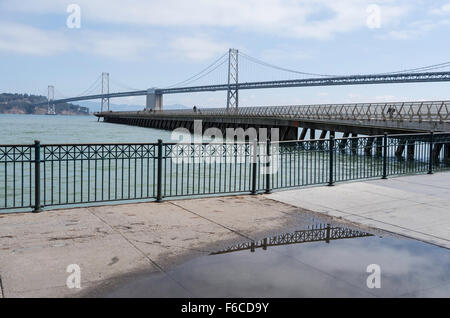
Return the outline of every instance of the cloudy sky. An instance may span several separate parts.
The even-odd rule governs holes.
[[[103,72],[109,72],[111,77],[111,89],[115,91],[133,88],[166,87],[190,77],[212,63],[232,47],[248,55],[278,66],[305,72],[340,75],[395,71],[450,61],[450,2],[437,0],[385,0],[381,1],[347,0],[151,0],[144,1],[93,0],[0,0],[0,92],[46,94],[47,85],[55,85],[56,97],[73,96],[85,91]],[[275,89],[241,92],[241,105],[262,105],[407,100],[450,99],[450,83],[361,86]],[[187,105],[224,106],[226,98],[224,92],[165,96],[165,104],[179,103]],[[291,74],[262,67],[241,58],[240,63],[240,77],[250,80],[268,80],[295,77]],[[226,78],[226,65],[221,66],[197,84],[224,82]],[[80,28],[68,28],[67,20],[74,22],[68,8],[73,3],[81,9]],[[143,98],[136,97],[113,101],[119,103],[143,105]]]

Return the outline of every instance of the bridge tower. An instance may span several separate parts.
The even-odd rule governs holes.
[[[149,111],[162,111],[163,109],[163,95],[157,92],[156,88],[151,88],[147,90],[146,101],[146,110]]]
[[[56,115],[56,113],[55,104],[53,103],[54,99],[54,87],[53,85],[49,85],[48,88],[48,100],[47,111],[47,115]]]
[[[236,49],[229,49],[228,77],[227,105],[227,109],[232,108],[238,108],[238,90],[237,86],[238,82],[238,76],[239,70],[238,59],[239,51]]]
[[[109,73],[103,72],[102,75],[102,95],[109,94]],[[102,96],[101,103],[101,112],[108,111],[109,111],[110,107],[110,99],[111,98]]]

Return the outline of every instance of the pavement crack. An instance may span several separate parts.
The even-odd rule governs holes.
[[[60,237],[52,237],[47,240],[51,241],[68,240],[82,239],[87,238],[91,238],[96,236],[94,235],[81,235],[79,236]]]
[[[160,245],[166,248],[170,248],[172,247],[179,248],[185,250],[189,250],[202,253],[210,253],[211,251],[204,250],[193,248],[186,247],[177,245]],[[133,241],[144,244],[152,245],[156,243],[152,242],[150,242],[133,239]]]
[[[93,212],[91,208],[86,209],[94,216],[116,233],[118,234],[131,245],[138,251],[151,263],[161,271],[165,273],[164,269],[152,259],[143,251],[138,247],[119,230],[115,227],[111,225],[102,218],[99,216],[94,212]]]
[[[254,241],[254,239],[238,231],[219,223],[213,220],[203,216],[188,209],[180,205],[173,202],[168,202],[171,204],[184,210],[201,218],[215,224],[232,232],[249,240]]]
[[[96,214],[92,209],[93,208],[87,208],[88,211],[94,216],[111,229],[118,234],[125,240],[140,253],[146,259],[157,268],[170,279],[176,284],[178,285],[190,295],[192,295],[192,294],[189,289],[184,286],[181,282],[177,280],[161,266],[155,261],[152,259],[143,251],[135,244],[133,243],[131,239],[129,239],[120,231],[114,227],[112,226],[105,220]]]

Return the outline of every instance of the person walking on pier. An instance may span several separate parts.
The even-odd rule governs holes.
[[[396,111],[394,107],[389,107],[387,111],[388,115],[392,118],[395,112]]]

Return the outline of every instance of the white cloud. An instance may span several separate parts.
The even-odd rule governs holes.
[[[140,59],[150,56],[149,50],[154,48],[154,44],[150,36],[137,35],[130,33],[121,32],[119,33],[99,31],[93,31],[88,29],[74,30],[64,29],[55,31],[42,29],[22,24],[4,22],[0,22],[0,51],[31,55],[46,56],[55,55],[72,51],[119,59]],[[230,44],[223,42],[216,42],[205,36],[199,34],[199,36],[177,37],[169,45],[173,55],[179,57],[187,58],[198,61],[207,60],[220,54],[226,51]]]
[[[373,0],[342,0],[338,1],[320,0],[268,0],[264,1],[256,0],[199,0],[195,1],[175,0],[156,0],[148,1],[130,0],[125,3],[119,0],[78,0],[77,3],[81,6],[82,14],[82,20],[119,24],[179,27],[217,27],[238,28],[243,30],[274,34],[279,36],[299,38],[315,38],[322,39],[327,38],[337,33],[347,32],[367,27],[366,23],[367,15],[366,9],[368,5],[372,4]],[[42,0],[38,2],[30,0],[23,0],[19,2],[11,0],[3,0],[2,9],[7,10],[34,13],[42,13],[65,14],[65,5],[58,0]],[[407,7],[403,5],[394,5],[390,0],[378,1],[381,9],[383,25],[387,25],[405,15],[407,11]]]
[[[389,31],[381,38],[391,38],[397,40],[405,40],[414,39],[429,33],[439,28],[444,27],[450,25],[450,19],[446,16],[450,15],[450,2],[437,8],[430,9],[426,7],[417,7],[416,11],[422,10],[419,13],[425,18],[413,20],[403,25],[401,25],[397,28]],[[423,12],[428,13],[428,16],[424,15]]]
[[[117,34],[110,34],[99,32],[86,32],[84,36],[81,36],[74,41],[74,47],[81,52],[88,53],[112,58],[125,59],[144,59],[149,49],[153,48],[153,44],[152,41],[145,37],[119,33]]]
[[[46,31],[20,24],[0,22],[0,51],[4,51],[16,53],[30,54],[43,56],[57,54],[68,50],[70,46],[70,42],[58,33],[53,31]]]
[[[81,31],[54,31],[41,29],[26,25],[15,23],[0,22],[0,51],[41,56],[47,56],[59,54],[72,51],[87,53],[113,58],[141,58],[147,49],[151,48],[152,44],[147,38],[118,33],[112,34],[85,30]]]
[[[429,12],[430,14],[437,15],[445,15],[450,14],[450,3],[447,3],[438,8],[431,9]]]
[[[424,35],[442,26],[449,25],[449,20],[442,19],[440,20],[425,20],[415,21],[409,24],[402,29],[393,30],[388,32],[386,36],[397,40],[404,40],[413,39]]]

